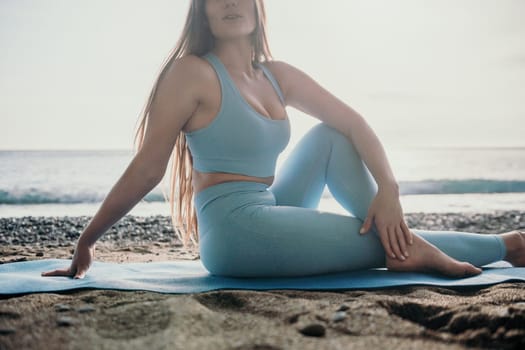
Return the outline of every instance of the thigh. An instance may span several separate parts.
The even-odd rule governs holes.
[[[321,123],[313,127],[298,143],[280,168],[270,189],[274,194],[278,205],[282,205],[295,206],[307,208],[317,208],[326,183],[326,171],[328,164],[331,147],[330,139],[326,137],[324,130],[328,127]]]
[[[369,206],[377,191],[377,185],[355,148],[343,134],[321,122],[314,127],[304,136],[284,163],[270,189],[274,194],[278,205],[297,206],[307,208],[317,208],[323,191],[326,184],[334,198],[350,213],[362,220],[366,217]]]
[[[207,236],[201,251],[201,257],[207,269],[214,274],[239,277],[272,276],[302,276],[371,268],[384,266],[384,251],[376,235],[358,235],[361,221],[353,217],[318,211],[313,209],[287,206],[254,205],[240,208],[229,215],[223,230]]]

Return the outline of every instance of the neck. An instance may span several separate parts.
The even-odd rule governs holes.
[[[253,48],[250,40],[247,38],[243,40],[225,40],[216,42],[213,52],[220,58],[223,63],[231,72],[250,75],[250,76],[254,74],[254,70],[252,62],[252,58]]]

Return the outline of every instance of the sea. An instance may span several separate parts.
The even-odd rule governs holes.
[[[405,213],[417,212],[430,213],[476,213],[513,210],[525,210],[525,147],[519,148],[412,148],[387,150],[388,156],[400,187],[401,203]],[[7,151],[0,151],[0,217],[45,216],[93,216],[109,191],[121,176],[133,157],[133,151],[115,150],[26,150]],[[163,181],[128,213],[136,216],[169,215],[169,206],[163,194],[169,190],[169,172]],[[318,209],[340,213],[345,212],[333,198],[326,189]]]

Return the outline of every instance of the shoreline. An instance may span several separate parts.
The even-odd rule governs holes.
[[[225,290],[188,294],[163,294],[139,291],[89,290],[8,296],[0,299],[0,349],[40,349],[44,343],[49,348],[83,349],[87,348],[114,349],[172,348],[177,349],[322,349],[342,348],[369,349],[388,347],[396,348],[455,349],[490,348],[514,349],[525,347],[525,283],[517,282],[478,288],[450,289],[438,287],[409,287],[374,290],[330,291],[273,290],[269,291]],[[106,232],[97,243],[95,260],[112,262],[147,262],[152,261],[198,259],[198,252],[185,250],[173,230],[169,216],[136,217],[127,215]],[[50,258],[71,258],[76,240],[91,217],[27,217],[18,218],[0,218],[0,263]],[[410,228],[458,230],[483,233],[495,233],[525,228],[525,211],[507,211],[481,214],[408,213],[405,217]]]
[[[439,213],[446,214],[453,213],[457,214],[474,213],[492,213],[498,211],[514,211],[518,208],[525,208],[525,193],[476,193],[454,194],[432,194],[400,195],[400,199],[404,213]],[[99,209],[103,202],[86,202],[84,203],[62,203],[18,204],[0,204],[0,218],[32,216],[56,216],[57,212],[64,216],[87,216],[94,215]],[[137,216],[145,216],[170,215],[169,204],[164,201],[150,201],[142,200],[129,211],[128,215]],[[347,215],[347,212],[330,194],[327,189],[321,198],[318,209],[324,211]]]

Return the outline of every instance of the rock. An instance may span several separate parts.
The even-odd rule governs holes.
[[[60,312],[70,311],[71,309],[71,307],[69,305],[65,304],[56,304],[55,307],[55,311]]]
[[[71,317],[66,316],[62,316],[57,319],[57,325],[62,327],[63,326],[71,326],[77,323],[77,320]]]
[[[77,307],[77,312],[82,313],[87,313],[96,311],[96,308],[90,305],[85,305],[78,308]]]
[[[16,329],[8,327],[0,327],[0,335],[5,335],[14,334],[16,331]]]
[[[303,335],[315,337],[322,337],[325,335],[326,331],[325,327],[323,325],[319,324],[310,324],[306,326],[300,329],[299,328],[299,332],[303,334]]]
[[[525,331],[517,329],[511,329],[505,333],[504,338],[505,341],[511,343],[515,343],[516,345],[521,344],[523,345],[525,343],[524,338],[525,340]]]
[[[345,311],[339,311],[335,313],[334,314],[332,317],[332,321],[335,322],[339,322],[345,319],[347,315]]]
[[[345,311],[349,309],[349,306],[345,304],[343,304],[335,311]]]
[[[40,251],[38,252],[36,252],[35,256],[40,257],[44,256],[44,252]]]

